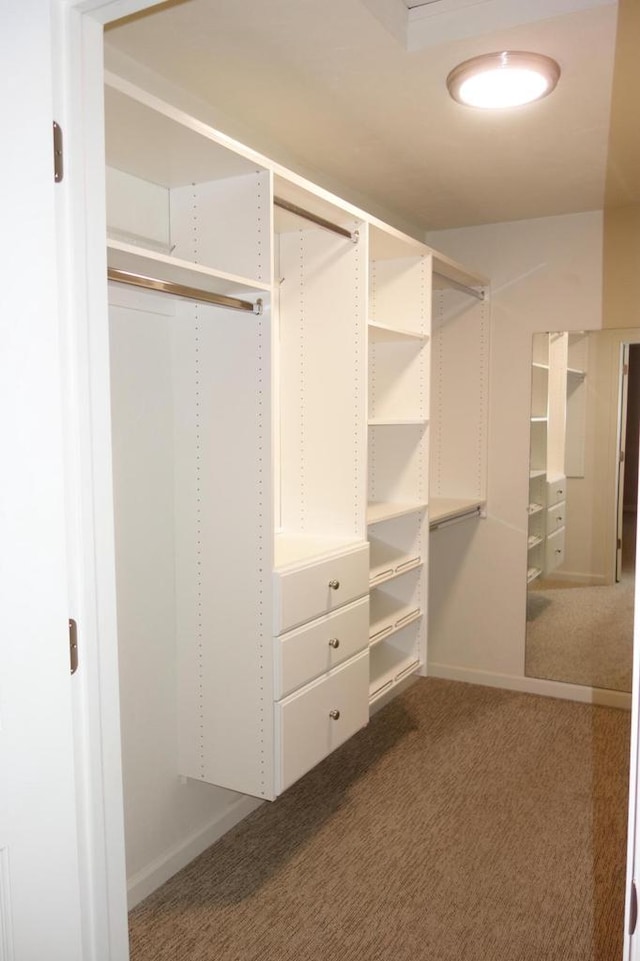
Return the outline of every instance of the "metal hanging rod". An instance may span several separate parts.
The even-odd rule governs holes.
[[[109,280],[130,285],[153,290],[191,300],[208,303],[227,308],[261,314],[263,309],[262,299],[258,299],[255,304],[247,301],[199,289],[168,281],[164,281],[157,279],[114,268],[108,268],[107,274]]]
[[[454,516],[440,520],[436,520],[430,523],[430,530],[436,530],[445,528],[454,525],[472,518],[482,518],[484,515],[482,506],[476,506],[468,510]]]
[[[335,224],[294,204],[280,198],[274,196],[274,205],[288,211],[314,223],[324,228],[347,238],[354,243],[358,243],[359,239],[359,235],[358,231],[352,232],[345,228]]]
[[[481,301],[485,300],[485,293],[483,289],[477,289],[454,280],[444,274],[437,271],[433,271],[434,275],[446,280],[448,285],[455,289],[467,294]]]

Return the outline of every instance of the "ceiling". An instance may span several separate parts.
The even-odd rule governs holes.
[[[604,205],[618,3],[611,0],[349,0],[173,0],[157,10],[119,22],[107,31],[107,64],[125,72],[130,57],[207,104],[222,130],[360,205],[393,216],[396,223],[429,230],[598,209]],[[534,50],[555,57],[563,72],[554,94],[535,104],[499,112],[478,111],[455,104],[446,93],[445,79],[452,66],[482,52],[508,49]]]

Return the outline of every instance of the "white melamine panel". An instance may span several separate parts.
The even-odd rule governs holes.
[[[394,686],[419,669],[423,650],[421,639],[425,634],[422,617],[380,643],[370,647],[370,680],[369,695],[372,702]]]
[[[548,481],[546,485],[546,503],[548,507],[550,507],[565,499],[566,493],[566,478],[562,476]]]
[[[369,639],[372,646],[422,616],[425,604],[422,580],[422,572],[419,567],[387,581],[382,585],[372,589],[370,597],[370,616]]]
[[[176,579],[180,722],[180,772],[257,796],[273,797],[272,664],[271,595],[272,543],[270,421],[270,318],[182,302],[176,307],[179,320],[174,346],[176,530]]]
[[[328,672],[366,647],[368,642],[369,606],[367,597],[315,620],[309,624],[275,639],[275,699],[283,697],[319,676]]]
[[[479,301],[459,291],[440,289],[434,292],[434,310],[432,320],[431,369],[431,494],[439,497],[482,498],[486,497],[489,333],[489,307],[486,301]]]
[[[553,476],[564,473],[566,436],[567,371],[568,333],[549,333],[549,385],[548,416],[547,471],[549,475]]]
[[[547,365],[534,364],[532,366],[532,390],[531,413],[531,417],[547,417],[548,411],[549,369]]]
[[[242,176],[192,184],[172,190],[170,194],[171,238],[174,256],[267,283],[271,276],[271,222],[272,210],[270,184],[270,175],[266,172],[254,172]]]
[[[369,478],[368,501],[378,503],[383,501],[402,502],[409,500],[426,500],[428,484],[428,428],[423,424],[390,425],[369,426]]]
[[[370,557],[370,583],[372,587],[406,572],[424,563],[426,556],[426,546],[424,540],[423,513],[415,513],[397,518],[392,521],[375,524],[370,528],[369,535]]]
[[[561,502],[549,508],[546,513],[546,533],[550,535],[566,524],[566,502]]]
[[[430,257],[419,255],[389,259],[372,259],[370,266],[369,293],[369,319],[378,324],[423,334],[429,334],[429,325],[431,294]]]
[[[279,742],[281,763],[280,768],[279,789],[283,790],[293,783],[357,731],[368,723],[369,652],[365,651],[324,677],[316,681],[275,705],[276,729]],[[333,719],[330,712],[339,712],[339,716]]]
[[[138,178],[112,167],[106,167],[107,209],[107,229],[109,237],[157,248],[161,252],[169,253],[171,247],[169,209],[169,193],[167,189],[149,181]]]
[[[545,547],[545,572],[549,573],[562,564],[564,558],[565,544],[565,530],[564,527],[547,537]]]
[[[285,533],[320,533],[324,535],[363,538],[366,497],[366,378],[365,355],[366,333],[365,292],[366,254],[363,243],[354,244],[348,239],[322,229],[303,229],[279,236],[280,322],[280,426],[281,524]]]
[[[277,571],[274,575],[274,633],[277,634],[336,609],[368,592],[369,549],[366,543],[352,550],[338,555],[330,559],[285,571]]]
[[[427,376],[428,348],[424,340],[408,338],[382,341],[369,338],[369,419],[381,420],[427,419],[429,415],[429,401]]]

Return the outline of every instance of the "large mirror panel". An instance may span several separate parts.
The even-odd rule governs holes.
[[[640,329],[587,332],[553,332],[534,334],[532,347],[529,504],[528,508],[526,676],[620,691],[631,691],[631,686],[640,402]]]

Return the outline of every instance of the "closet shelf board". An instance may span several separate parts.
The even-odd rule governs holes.
[[[375,427],[416,426],[424,427],[428,424],[428,420],[417,418],[401,418],[397,419],[373,418],[368,421],[368,426]]]
[[[199,288],[207,292],[232,296],[256,294],[270,292],[270,285],[253,279],[218,271],[202,265],[189,262],[158,251],[151,250],[110,239],[107,244],[108,267],[154,278],[162,281]]]
[[[380,644],[371,649],[371,676],[369,693],[370,703],[418,669],[420,665],[419,659],[412,653],[407,655],[391,647]]]
[[[396,329],[389,326],[379,324],[370,321],[368,325],[369,335],[370,341],[379,343],[386,342],[409,341],[415,341],[418,343],[423,343],[428,340],[428,334],[401,329]]]
[[[368,505],[367,512],[367,524],[370,526],[391,519],[409,514],[416,513],[426,510],[428,506],[427,502],[404,503],[382,502],[372,502]]]
[[[370,622],[369,635],[370,645],[373,646],[386,638],[417,620],[422,616],[422,610],[413,603],[404,603],[388,597],[376,595],[374,591],[370,599]]]
[[[447,520],[451,520],[468,514],[476,516],[473,512],[483,508],[485,502],[481,499],[467,498],[439,498],[431,498],[429,506],[429,517],[431,525]]]
[[[363,542],[350,539],[308,534],[294,534],[283,532],[276,535],[274,543],[274,566],[276,570],[282,570],[305,562],[326,559],[343,553],[348,549],[362,546]]]

